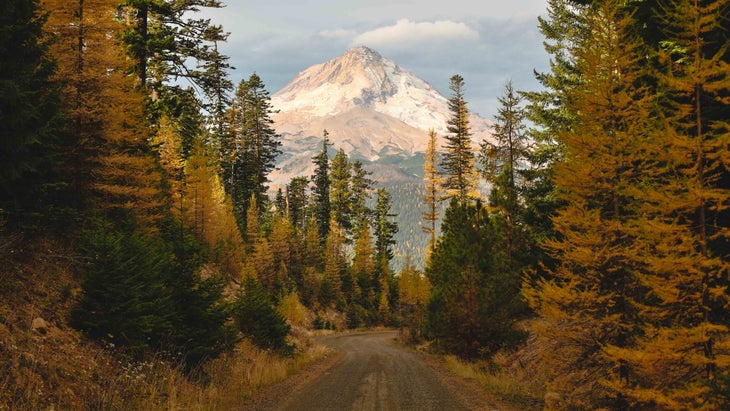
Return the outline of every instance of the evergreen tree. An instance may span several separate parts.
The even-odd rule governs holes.
[[[227,190],[231,195],[240,218],[246,214],[251,196],[255,194],[260,213],[264,210],[268,198],[266,194],[269,173],[275,168],[275,159],[281,152],[280,137],[273,128],[273,121],[270,117],[274,112],[270,104],[270,96],[259,76],[254,73],[249,77],[248,81],[242,80],[237,88],[231,110],[231,133],[228,140],[222,142],[222,152],[223,156],[222,167]]]
[[[329,233],[329,227],[331,215],[330,192],[330,167],[328,153],[328,149],[330,144],[328,139],[329,133],[324,129],[322,148],[321,152],[313,158],[315,166],[315,173],[312,177],[312,181],[314,185],[312,194],[313,206],[313,215],[316,219],[320,238],[323,244]]]
[[[351,193],[351,198],[352,232],[354,237],[359,237],[359,231],[367,219],[371,217],[373,211],[368,207],[367,203],[370,198],[373,187],[374,181],[368,177],[373,173],[363,168],[363,163],[359,160],[355,160],[352,164]]]
[[[352,172],[352,166],[342,148],[340,149],[333,159],[330,166],[330,199],[331,219],[337,223],[340,228],[342,228],[345,235],[348,240],[352,229],[352,214],[351,210],[352,196],[351,186]]]
[[[474,204],[465,204],[453,197],[446,211],[442,227],[442,235],[439,239],[426,274],[433,288],[427,309],[427,328],[442,348],[466,358],[474,358],[491,355],[502,347],[513,347],[524,337],[522,332],[515,330],[514,325],[519,317],[516,309],[520,298],[520,280],[498,268],[499,251],[498,235],[486,208],[478,201]]]
[[[133,71],[137,78],[137,86],[150,89],[152,100],[158,99],[165,88],[176,88],[171,83],[180,78],[186,79],[201,87],[207,95],[215,94],[215,80],[208,76],[219,76],[220,70],[212,70],[204,65],[209,63],[222,65],[224,60],[217,51],[217,47],[211,47],[226,38],[221,27],[210,24],[210,19],[198,18],[190,18],[193,12],[198,11],[200,7],[221,8],[222,4],[216,0],[183,0],[179,1],[153,0],[123,0],[119,6],[127,25],[122,38],[134,63]],[[190,66],[195,61],[196,67]],[[204,70],[198,70],[201,65]],[[218,69],[226,69],[222,66]]]
[[[398,231],[398,224],[390,219],[396,215],[391,213],[392,198],[389,192],[385,188],[380,188],[377,192],[377,196],[375,214],[376,218],[374,231],[375,237],[376,260],[379,266],[379,271],[389,271],[389,263],[394,257],[392,246],[395,244],[395,235]]]
[[[137,355],[143,354],[145,350],[165,348],[171,341],[174,333],[175,314],[173,297],[166,285],[166,276],[171,267],[164,244],[150,237],[121,231],[100,225],[84,233],[83,253],[89,258],[89,264],[86,268],[83,283],[83,294],[71,313],[71,324],[94,338],[106,340]]]
[[[559,357],[544,357],[554,371],[547,389],[560,395],[548,408],[624,408],[628,406],[626,398],[611,388],[617,381],[630,381],[633,372],[625,361],[607,353],[605,346],[632,347],[638,334],[639,318],[637,303],[647,293],[640,274],[646,263],[638,261],[636,250],[642,248],[639,233],[646,228],[637,225],[646,191],[645,183],[655,173],[647,152],[653,134],[651,124],[653,102],[650,93],[640,86],[642,50],[641,44],[628,29],[629,20],[620,11],[620,2],[608,0],[585,10],[581,18],[589,31],[586,37],[577,41],[573,53],[576,68],[582,75],[582,87],[569,90],[565,108],[576,116],[571,128],[560,133],[559,138],[565,149],[565,159],[555,166],[555,181],[565,205],[552,220],[560,236],[543,244],[557,260],[556,267],[548,271],[548,275],[527,284],[524,293],[532,306],[545,321],[536,327],[536,334],[548,351],[564,353]]]
[[[342,230],[334,221],[330,223],[330,232],[327,237],[324,256],[324,269],[322,281],[320,287],[320,303],[325,306],[335,303],[342,309],[344,301],[342,292],[343,288],[343,279],[346,275],[347,263],[347,258],[345,252],[345,238]],[[350,283],[345,285],[350,287],[354,284]]]
[[[198,371],[203,362],[231,349],[237,340],[235,331],[229,324],[230,308],[223,298],[223,292],[226,285],[222,276],[212,275],[204,279],[199,274],[205,253],[202,244],[194,235],[192,231],[184,228],[179,221],[168,219],[163,226],[162,239],[171,252],[157,251],[158,258],[168,259],[169,263],[167,270],[163,273],[166,287],[171,297],[173,332],[170,337],[169,347],[164,347],[174,353],[178,353],[188,372]]]
[[[455,197],[464,202],[470,199],[479,197],[477,189],[477,178],[474,154],[471,143],[471,133],[469,123],[469,113],[464,95],[464,80],[459,74],[451,77],[449,87],[452,93],[447,104],[451,115],[447,127],[449,133],[446,137],[445,151],[440,164],[445,174],[443,186],[447,197],[451,198]]]
[[[498,99],[501,105],[498,111],[493,128],[494,143],[484,140],[481,146],[480,159],[483,166],[485,179],[492,187],[489,199],[494,211],[495,217],[499,222],[505,244],[506,258],[506,269],[510,271],[521,271],[521,267],[517,267],[515,263],[516,253],[527,254],[527,248],[526,239],[522,229],[524,225],[522,220],[524,212],[522,208],[523,201],[521,191],[525,184],[521,177],[521,173],[528,161],[529,140],[525,133],[524,112],[520,106],[522,98],[513,89],[511,82],[507,82],[504,95]]]
[[[3,7],[4,11],[0,21],[0,136],[0,164],[0,211],[11,212],[14,216],[22,210],[38,207],[39,184],[51,183],[48,174],[57,143],[56,134],[61,125],[59,91],[51,81],[54,66],[48,54],[49,45],[43,38],[42,29],[45,19],[39,8],[38,2],[34,0],[12,0]]]
[[[425,156],[424,169],[425,191],[424,200],[427,210],[422,212],[422,216],[426,223],[422,228],[425,233],[430,235],[429,246],[429,258],[432,255],[436,245],[436,223],[439,217],[439,206],[441,199],[441,191],[442,180],[437,168],[436,160],[437,156],[436,148],[437,142],[437,135],[432,128],[429,132],[429,140]]]
[[[295,348],[286,341],[290,328],[285,319],[276,309],[271,302],[271,297],[255,279],[248,277],[236,296],[233,318],[236,325],[243,334],[251,339],[256,346],[266,349],[272,349],[283,354],[290,354]]]
[[[305,177],[293,177],[286,188],[286,199],[288,207],[288,215],[294,227],[298,229],[302,233],[304,232],[305,224],[307,217],[307,188],[309,184],[309,179]]]

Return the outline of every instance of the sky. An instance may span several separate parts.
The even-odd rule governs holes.
[[[547,71],[549,59],[542,46],[543,39],[538,29],[537,16],[545,14],[546,0],[283,0],[224,0],[225,8],[202,10],[196,17],[211,18],[213,24],[221,25],[230,34],[227,43],[219,47],[236,69],[230,73],[235,85],[255,71],[262,79],[271,95],[282,88],[300,72],[311,66],[341,56],[348,48],[365,45],[428,82],[445,96],[449,95],[448,85],[451,75],[459,74],[464,78],[469,109],[488,119],[494,119],[498,105],[497,98],[503,94],[505,83],[510,80],[517,90],[534,90],[539,88],[532,71]]]

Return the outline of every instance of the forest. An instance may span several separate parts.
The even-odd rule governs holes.
[[[223,28],[190,13],[204,7],[224,7],[218,0],[8,0],[0,20],[0,375],[0,402],[19,409],[59,403],[75,409],[83,399],[75,393],[41,394],[61,385],[64,373],[27,355],[14,355],[23,320],[16,309],[54,301],[60,313],[43,313],[79,335],[78,345],[102,347],[126,369],[159,360],[172,365],[184,380],[203,386],[215,380],[211,365],[252,345],[275,358],[297,358],[304,351],[299,328],[342,330],[382,326],[402,328],[404,343],[428,346],[430,352],[452,356],[500,375],[504,356],[516,357],[542,387],[530,407],[557,410],[717,410],[730,408],[730,15],[727,0],[548,0],[546,13],[538,21],[551,70],[535,73],[542,89],[523,91],[506,82],[490,139],[472,147],[465,79],[456,73],[450,80],[448,132],[441,147],[434,132],[429,133],[421,188],[423,234],[429,243],[422,268],[408,261],[393,271],[397,218],[391,210],[395,194],[375,183],[362,163],[330,143],[325,129],[313,176],[298,176],[271,196],[267,182],[281,148],[267,86],[255,72],[235,86],[229,76],[233,69],[218,47],[229,36]],[[100,398],[96,409],[124,409],[126,398]],[[70,274],[35,273],[29,266],[45,267],[49,260]],[[33,290],[35,282],[58,291]]]

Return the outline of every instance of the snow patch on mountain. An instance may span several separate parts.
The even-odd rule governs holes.
[[[441,136],[445,135],[449,116],[448,101],[428,83],[367,47],[357,47],[347,51],[344,55],[321,64],[315,65],[301,72],[287,85],[271,97],[272,108],[280,111],[272,116],[277,132],[282,134],[282,149],[284,153],[279,159],[278,170],[271,174],[272,188],[281,187],[292,177],[312,174],[311,158],[320,150],[323,130],[328,130],[334,150],[344,149],[351,157],[373,162],[387,163],[387,167],[376,167],[381,170],[400,166],[398,159],[405,159],[426,151],[428,130],[433,129]],[[481,140],[489,135],[490,123],[473,114],[470,119],[475,147]],[[389,176],[401,174],[387,172]]]

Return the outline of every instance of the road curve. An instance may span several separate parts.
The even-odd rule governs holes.
[[[475,389],[447,380],[455,378],[426,363],[421,355],[394,345],[393,341],[398,331],[381,331],[331,335],[322,338],[320,342],[341,352],[341,358],[331,367],[304,385],[281,393],[277,398],[270,400],[256,408],[286,411],[295,410],[355,410],[472,410],[494,409],[484,404]]]

